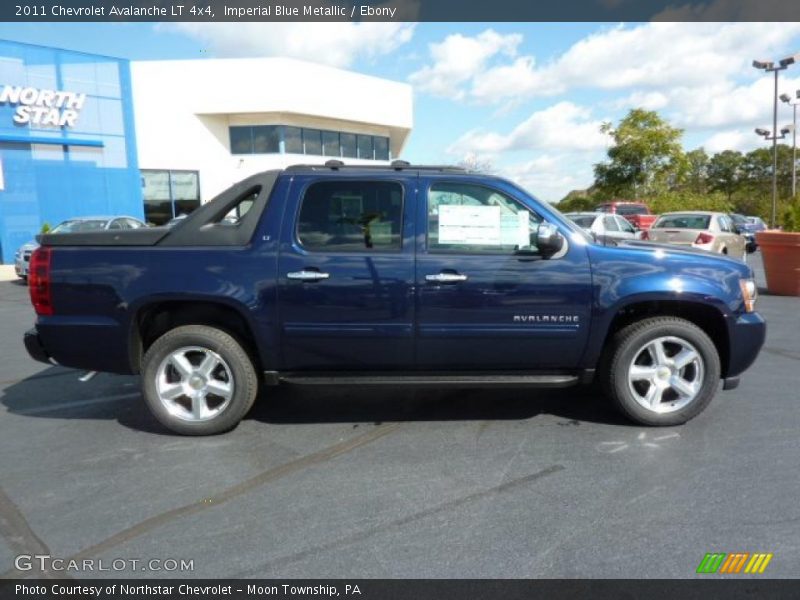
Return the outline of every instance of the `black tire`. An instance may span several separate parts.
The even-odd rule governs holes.
[[[251,358],[236,339],[225,331],[213,327],[201,325],[186,325],[170,330],[155,341],[144,355],[141,371],[143,394],[148,407],[159,422],[172,431],[184,435],[212,435],[226,432],[234,428],[249,411],[257,395],[259,381]],[[157,388],[157,381],[161,364],[170,354],[184,347],[198,347],[215,353],[225,361],[233,386],[233,393],[224,409],[216,415],[206,420],[196,421],[186,420],[171,413],[160,399]]]
[[[605,393],[622,414],[639,424],[651,426],[671,426],[685,423],[699,414],[707,407],[716,393],[721,375],[720,359],[714,343],[704,331],[689,321],[675,317],[652,317],[630,324],[615,334],[602,362],[601,379]],[[700,387],[693,399],[683,407],[673,412],[659,413],[644,407],[636,400],[628,381],[628,370],[632,362],[647,344],[662,337],[673,337],[686,341],[694,347],[702,360],[703,366],[702,380],[698,375]]]

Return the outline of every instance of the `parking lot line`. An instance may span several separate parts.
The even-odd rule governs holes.
[[[20,415],[33,415],[88,406],[125,400],[141,397],[141,392],[123,394],[77,401],[66,402],[33,407],[26,409],[14,410],[13,413]],[[5,412],[12,412],[7,409]]]
[[[258,474],[226,489],[210,498],[203,498],[193,503],[177,507],[144,520],[117,533],[106,539],[80,551],[66,560],[82,560],[99,554],[159,527],[177,518],[190,515],[219,505],[235,498],[259,486],[327,461],[375,441],[395,431],[402,426],[402,422],[376,426],[367,432],[347,439],[322,450],[302,457]],[[9,578],[21,575],[14,569],[0,575],[0,578]]]

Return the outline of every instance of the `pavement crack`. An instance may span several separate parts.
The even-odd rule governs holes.
[[[761,351],[771,354],[795,360],[800,360],[800,353],[794,352],[781,348],[763,347]]]
[[[12,552],[18,555],[51,555],[50,549],[35,533],[20,510],[0,486],[0,534],[7,542]],[[41,569],[35,567],[30,571],[21,572],[13,570],[6,574],[0,575],[0,580],[9,576],[16,577],[35,575],[53,578],[66,578],[67,574],[59,573],[54,573],[48,569]],[[38,564],[34,560],[33,565]]]
[[[164,525],[177,518],[186,517],[230,501],[253,489],[302,470],[328,461],[379,439],[393,432],[404,424],[399,422],[376,427],[360,435],[353,437],[314,453],[302,457],[261,473],[230,487],[215,495],[170,510],[144,520],[113,535],[105,540],[86,548],[67,558],[65,562],[73,560],[78,561],[100,554]],[[20,572],[12,570],[2,576],[11,578],[21,576]]]
[[[326,543],[317,545],[273,560],[263,564],[256,572],[252,570],[237,574],[233,578],[246,577],[260,574],[263,569],[286,565],[314,554],[363,541],[374,535],[393,528],[404,526],[437,514],[454,509],[475,501],[506,492],[566,469],[563,465],[554,465],[539,471],[507,482],[502,484],[445,502],[411,514]]]

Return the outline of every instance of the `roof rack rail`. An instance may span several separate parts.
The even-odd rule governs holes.
[[[339,170],[343,169],[362,170],[388,170],[392,169],[398,171],[406,170],[425,171],[454,172],[464,173],[468,170],[460,166],[448,165],[415,165],[403,160],[394,160],[389,164],[366,165],[362,164],[346,164],[342,161],[337,159],[331,159],[322,164],[297,164],[286,167],[286,171],[311,170]]]

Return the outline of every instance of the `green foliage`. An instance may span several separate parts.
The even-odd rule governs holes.
[[[593,211],[598,202],[590,197],[584,196],[568,196],[555,206],[563,213]]]
[[[49,223],[45,222],[42,226],[40,232],[41,234],[45,234],[49,232],[52,229]]]
[[[731,212],[732,207],[723,194],[719,193],[701,194],[688,191],[672,191],[648,199],[648,203],[651,211],[658,214],[669,212],[692,210],[700,210],[724,212]]]
[[[795,199],[795,200],[787,205],[781,216],[781,224],[784,231],[791,232],[800,232],[800,200]]]
[[[739,188],[743,175],[744,158],[740,151],[726,150],[713,156],[708,162],[707,173],[708,186],[713,191],[717,191],[725,193],[730,202],[733,193]]]
[[[685,158],[681,144],[682,130],[672,127],[655,112],[641,109],[632,109],[620,122],[615,129],[611,123],[604,123],[600,130],[612,137],[614,144],[607,152],[608,161],[594,165],[595,183],[600,198],[625,197],[633,198],[652,195],[666,190],[677,181],[686,169]]]

